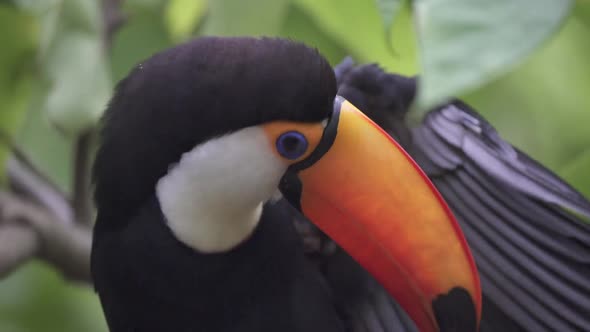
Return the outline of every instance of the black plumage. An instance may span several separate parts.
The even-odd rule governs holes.
[[[145,202],[137,215],[127,221],[125,227],[121,231],[98,234],[96,238],[98,242],[93,253],[93,277],[111,331],[328,331],[344,331],[343,324],[334,307],[331,294],[321,275],[304,256],[300,240],[285,212],[286,205],[267,205],[257,229],[250,239],[227,253],[213,254],[200,254],[176,239],[166,225],[156,199]]]
[[[416,92],[416,79],[386,73],[375,65],[355,66],[349,58],[335,69],[339,86],[338,94],[349,100],[391,134],[412,156],[430,177],[456,215],[474,255],[481,276],[484,298],[481,331],[578,331],[590,329],[590,226],[574,214],[590,217],[590,202],[556,175],[502,139],[490,124],[467,105],[458,100],[454,100],[429,112],[420,124],[412,128],[408,123],[406,116]],[[339,303],[350,313],[357,331],[415,331],[410,321],[391,328],[389,322],[405,320],[394,301],[370,301],[385,296],[384,291],[366,275],[356,277],[357,290],[351,292],[345,288],[335,288],[336,297],[347,299]],[[320,265],[329,267],[335,277],[345,275],[347,271],[359,271],[355,263],[337,256],[347,255],[340,251],[321,256]],[[331,281],[338,286],[342,281]]]

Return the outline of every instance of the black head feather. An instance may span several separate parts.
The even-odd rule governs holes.
[[[120,82],[105,114],[100,147],[94,166],[95,198],[101,219],[117,219],[134,213],[154,192],[156,183],[167,171],[169,166],[179,160],[182,154],[210,138],[243,128],[275,120],[284,120],[308,122],[320,121],[329,115],[336,93],[336,82],[333,71],[329,64],[317,51],[302,44],[282,39],[264,38],[226,38],[209,37],[197,39],[157,54],[135,67],[127,77]]]
[[[405,118],[415,98],[417,84],[416,79],[395,74],[386,73],[379,66],[374,64],[355,66],[351,59],[347,58],[335,68],[339,85],[338,94],[352,103],[391,135],[404,146],[410,146],[411,136]]]

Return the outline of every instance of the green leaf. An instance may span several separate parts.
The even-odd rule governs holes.
[[[181,42],[187,40],[193,33],[206,12],[207,4],[206,0],[170,0],[166,8],[164,16],[166,25],[171,36],[175,42]]]
[[[286,14],[289,0],[276,0],[272,1],[262,0],[244,0],[240,1],[230,0],[216,0],[209,2],[209,10],[203,30],[200,32],[204,35],[240,36],[251,35],[257,36],[264,35],[275,35],[279,32]]]
[[[566,166],[568,162],[590,147],[590,132],[587,127],[590,122],[590,99],[587,94],[590,89],[590,63],[587,56],[590,52],[590,26],[583,24],[577,16],[573,15],[565,23],[556,36],[513,71],[463,97],[490,121],[501,133],[507,139],[553,170],[558,171]]]
[[[105,107],[111,92],[111,80],[103,44],[103,34],[104,30],[100,3],[94,0],[52,0],[42,1],[20,0],[18,4],[39,18],[42,32],[41,36],[39,61],[43,77],[49,86],[46,102],[43,107],[49,120],[63,132],[74,135],[95,125]]]
[[[377,5],[382,18],[383,22],[386,32],[390,31],[396,16],[399,12],[403,4],[403,0],[376,0]]]
[[[47,115],[44,106],[46,102],[47,86],[37,84],[34,87],[29,99],[30,106],[22,125],[16,137],[18,145],[41,172],[46,175],[62,189],[66,193],[70,191],[72,187],[71,185],[74,147],[73,143],[74,137],[64,135],[57,130],[53,124],[48,121]]]
[[[96,0],[62,0],[61,9],[62,10],[60,19],[66,24],[68,28],[82,31],[94,35],[100,35],[103,31],[102,13],[100,5],[98,4]]]
[[[155,0],[142,0],[144,1],[152,1],[148,3],[139,2],[136,0],[133,2],[126,2],[125,15],[134,18],[129,20],[118,30],[113,39],[111,54],[112,73],[115,81],[118,81],[127,75],[131,68],[140,62],[155,53],[173,45],[162,15],[161,14],[165,7],[161,3],[153,2]]]
[[[47,50],[52,44],[57,36],[64,30],[77,30],[94,35],[100,35],[103,31],[101,10],[97,1],[93,0],[14,0],[17,5],[22,9],[39,18],[41,25],[41,35],[40,39],[41,47],[41,54],[44,55]]]
[[[421,49],[420,56],[423,70],[419,98],[419,107],[424,109],[441,102],[449,97],[482,85],[510,70],[555,33],[570,11],[572,0],[499,0],[495,1],[483,0],[414,0],[414,9]]]
[[[103,51],[103,42],[101,38],[74,30],[62,33],[55,41],[45,61],[45,71],[51,81],[51,85],[45,107],[48,116],[51,122],[63,131],[70,134],[75,134],[93,127],[97,122],[106,106],[109,97],[111,93],[111,81],[107,63]]]
[[[0,44],[2,48],[0,55],[0,182],[3,182],[5,171],[5,163],[10,151],[10,142],[22,123],[29,105],[29,98],[33,82],[34,59],[38,34],[38,28],[34,17],[28,15],[17,8],[0,5]]]
[[[564,178],[583,194],[590,199],[590,150],[587,150],[576,158],[566,166],[560,172]]]
[[[396,53],[393,57],[390,50],[385,42],[386,36],[379,13],[373,1],[342,0],[296,0],[294,3],[310,16],[317,25],[333,39],[348,49],[352,57],[358,62],[376,62],[385,69],[408,75],[414,75],[417,71],[417,67],[415,38],[408,6],[402,6],[393,24],[392,32]]]
[[[327,34],[298,6],[291,5],[281,31],[281,36],[304,42],[309,46],[317,48],[321,54],[327,58],[333,66],[337,64],[348,54],[345,47],[340,43],[332,38]]]
[[[590,1],[588,0],[577,0],[574,7],[573,12],[573,14],[577,17],[585,24],[589,26],[590,26]]]
[[[169,0],[126,0],[128,1],[124,1],[122,7],[125,9],[133,8],[135,9],[139,8],[152,10],[155,9],[162,9],[165,2]]]

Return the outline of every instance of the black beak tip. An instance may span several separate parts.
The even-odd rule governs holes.
[[[477,317],[475,304],[469,293],[464,288],[456,287],[447,293],[439,295],[432,303],[433,311],[441,332],[473,332],[477,331]]]

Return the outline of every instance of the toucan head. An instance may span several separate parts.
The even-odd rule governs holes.
[[[207,38],[198,39],[155,55],[137,66],[119,85],[105,116],[101,146],[95,162],[96,201],[103,229],[122,227],[118,220],[134,215],[145,201],[155,194],[171,231],[178,240],[200,252],[222,253],[245,241],[255,229],[265,204],[283,196],[344,249],[374,276],[406,310],[422,331],[435,331],[444,325],[445,315],[462,316],[476,328],[481,306],[479,282],[474,263],[462,234],[449,209],[425,175],[399,145],[352,104],[338,96],[333,69],[318,52],[299,43],[273,38]]]

